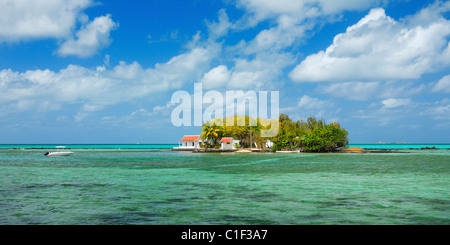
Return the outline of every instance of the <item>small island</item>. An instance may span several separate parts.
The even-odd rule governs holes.
[[[314,116],[308,117],[306,121],[302,120],[294,122],[285,114],[281,114],[277,120],[271,120],[259,118],[255,119],[245,116],[236,116],[223,119],[219,118],[209,121],[202,125],[201,131],[201,135],[185,136],[181,141],[180,147],[173,148],[176,150],[191,150],[195,152],[250,152],[254,151],[263,152],[337,152],[343,150],[348,144],[348,133],[345,129],[341,127],[339,122],[334,122],[328,123],[323,119],[317,120]],[[262,130],[270,131],[274,129],[274,125],[278,130],[274,137],[263,137]],[[234,123],[226,123],[230,120],[234,120]]]

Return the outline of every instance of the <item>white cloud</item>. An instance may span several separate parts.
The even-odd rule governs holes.
[[[98,17],[91,22],[82,27],[76,34],[77,39],[70,39],[66,41],[62,44],[57,52],[59,55],[64,56],[73,55],[81,57],[88,57],[96,54],[99,50],[104,48],[108,46],[112,41],[110,38],[110,32],[115,29],[119,25],[111,19],[111,15],[104,16]]]
[[[443,99],[439,101],[435,101],[434,103],[422,103],[422,107],[419,111],[418,115],[430,118],[430,117],[435,120],[444,120],[447,127],[450,126],[450,99],[446,98]]]
[[[402,106],[406,106],[410,104],[411,102],[411,100],[409,99],[401,99],[389,98],[391,99],[386,99],[382,101],[383,107],[384,108],[394,108]]]
[[[228,88],[233,89],[238,89],[259,88],[262,86],[264,77],[264,72],[260,71],[237,71],[232,74],[230,81],[228,85]]]
[[[322,109],[328,106],[330,106],[330,103],[327,101],[320,100],[316,98],[313,98],[307,95],[305,95],[299,100],[298,105],[298,107],[306,109]]]
[[[417,95],[421,93],[430,86],[422,83],[418,85],[415,84],[415,83],[403,81],[389,81],[382,83],[378,91],[373,91],[376,93],[378,92],[377,98],[381,98],[404,97],[411,97],[415,95]]]
[[[436,21],[436,16],[439,16],[446,12],[450,11],[450,2],[446,1],[443,2],[439,0],[437,0],[432,4],[427,7],[422,9],[416,14],[406,19],[407,22],[409,26],[428,25]]]
[[[450,93],[450,75],[447,75],[442,78],[436,83],[432,89],[433,92],[437,92]]]
[[[201,80],[204,89],[215,89],[220,88],[226,85],[227,82],[229,82],[230,76],[230,72],[227,67],[223,65],[218,65],[220,66],[215,67],[205,74]]]
[[[313,116],[319,119],[327,119],[327,121],[339,121],[339,115],[338,115],[341,111],[341,109],[336,107],[334,102],[331,100],[324,100],[317,98],[312,97],[308,95],[304,95],[298,100],[297,104],[291,106],[280,108],[280,112],[283,113],[289,114],[289,117],[294,120],[306,120],[308,117]]]
[[[92,0],[20,0],[14,1],[8,0],[0,1],[0,42],[13,42],[26,41],[40,39],[57,39],[61,45],[56,53],[61,56],[75,55],[81,57],[88,57],[94,55],[101,49],[105,48],[111,43],[110,32],[118,26],[111,18],[110,14],[96,18],[90,23],[89,18],[83,11],[87,8],[95,4]],[[78,30],[75,30],[78,24],[82,27]]]
[[[351,110],[346,110],[347,116],[346,114],[346,118],[363,119],[363,124],[368,128],[383,126],[392,125],[396,127],[403,127],[406,125],[411,125],[412,122],[416,123],[419,118],[417,115],[422,111],[430,106],[419,103],[415,103],[410,99],[406,99],[390,98],[384,100],[379,103],[373,103],[362,109],[357,109],[357,106]],[[401,121],[401,123],[395,123]]]
[[[295,59],[291,54],[285,53],[261,53],[252,59],[247,59],[243,57],[237,58],[234,59],[234,66],[230,68],[222,65],[215,67],[206,73],[201,80],[205,89],[218,89],[222,88],[233,89],[248,89],[250,88],[254,90],[261,89],[265,90],[272,89],[278,90],[282,83],[279,79],[283,73],[283,68],[295,61]]]
[[[232,24],[229,20],[228,16],[226,13],[225,9],[221,9],[218,14],[218,22],[206,22],[209,32],[210,39],[211,38],[216,39],[221,37],[227,34],[229,30],[232,26]]]
[[[303,20],[340,13],[347,10],[361,10],[369,8],[379,4],[385,1],[377,0],[335,0],[331,1],[327,0],[280,0],[276,1],[270,0],[237,0],[237,7],[242,8],[247,10],[247,16],[237,24],[245,26],[254,26],[263,20],[270,18],[278,18],[282,16],[294,18],[298,20]]]
[[[0,103],[4,105],[13,105],[16,109],[26,110],[33,109],[44,101],[49,104],[46,108],[53,110],[61,109],[61,106],[48,106],[53,104],[57,105],[80,104],[82,113],[76,118],[83,119],[86,113],[99,110],[106,106],[134,100],[145,96],[152,95],[178,88],[187,83],[196,81],[204,71],[208,69],[210,60],[218,54],[214,48],[204,48],[198,47],[174,57],[165,63],[156,64],[154,68],[144,69],[137,61],[130,64],[122,62],[110,69],[104,67],[92,69],[76,65],[70,65],[66,68],[58,71],[42,70],[30,70],[22,73],[13,71],[9,69],[0,70]]]
[[[263,30],[257,34],[253,40],[249,41],[247,45],[242,48],[242,52],[248,54],[252,54],[271,51],[272,52],[277,52],[286,48],[289,48],[304,37],[306,32],[310,30],[314,27],[315,22],[311,22],[300,24],[296,23],[296,20],[286,16],[282,16],[284,17],[280,17],[280,23],[276,26],[272,28]]]
[[[316,91],[320,93],[330,94],[334,97],[352,100],[364,101],[375,98],[390,98],[399,96],[406,97],[410,97],[418,94],[425,90],[427,86],[423,84],[417,85],[411,82],[398,82],[394,81],[382,82],[377,81],[375,82],[350,82],[334,83],[321,85],[316,88]]]
[[[280,78],[285,68],[295,63],[297,58],[291,51],[298,48],[308,33],[324,21],[322,17],[328,18],[347,10],[357,10],[366,9],[383,1],[375,0],[353,1],[292,0],[273,1],[269,0],[237,0],[236,6],[246,11],[242,18],[231,22],[223,10],[219,15],[219,22],[210,25],[210,35],[217,36],[214,26],[220,33],[225,33],[230,30],[237,31],[255,27],[259,23],[263,21],[270,23],[269,27],[262,30],[249,40],[242,40],[234,46],[225,48],[227,57],[234,57],[234,66],[228,65],[227,74],[231,77],[226,87],[241,89],[253,87],[275,87],[280,86]],[[208,75],[217,75],[213,73]]]
[[[72,29],[74,28],[78,18],[82,16],[81,12],[92,4],[92,0],[78,0],[76,1],[70,0],[4,0],[0,2],[0,42],[8,42],[32,39],[47,38],[64,38],[70,36]]]
[[[353,26],[348,27],[346,32],[337,35],[331,45],[325,50],[309,56],[304,60],[290,73],[290,77],[296,82],[306,82],[368,80],[403,79],[416,79],[425,73],[435,71],[450,65],[450,51],[448,39],[450,34],[450,21],[446,20],[437,11],[433,16],[433,20],[425,25],[410,26],[408,20],[414,18],[414,16],[407,18],[400,23],[385,15],[384,9],[372,9],[370,13]]]
[[[448,105],[441,105],[431,108],[430,108],[424,113],[428,114],[434,118],[432,119],[439,120],[447,120],[446,124],[447,126],[447,128],[450,124],[448,121],[449,119],[450,121],[450,104],[446,104]]]
[[[227,29],[240,30],[251,28],[263,21],[273,22],[269,28],[261,30],[252,40],[242,40],[234,47],[240,54],[251,55],[258,54],[262,52],[271,53],[280,53],[287,49],[292,49],[298,47],[306,36],[306,34],[312,30],[325,20],[332,20],[335,15],[347,10],[357,10],[366,9],[383,1],[377,0],[362,0],[340,1],[312,0],[282,0],[278,1],[266,0],[237,0],[236,6],[246,11],[243,17],[230,25],[229,20],[219,22],[226,24]]]
[[[335,97],[348,99],[353,100],[362,100],[360,101],[366,100],[373,96],[380,88],[380,82],[347,82],[343,83],[330,84],[325,86],[320,86],[316,89],[323,93],[331,94]]]
[[[357,10],[362,10],[367,9],[373,6],[377,6],[381,4],[383,4],[387,2],[387,0],[335,0],[331,1],[327,0],[318,0],[319,5],[321,8],[321,12],[325,14],[333,14],[340,13],[344,11]]]

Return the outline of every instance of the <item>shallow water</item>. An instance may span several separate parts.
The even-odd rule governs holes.
[[[174,152],[167,150],[90,150],[74,149],[75,155],[68,157],[43,157],[43,150],[0,150],[0,224],[200,224],[262,224],[286,225],[295,224],[450,224],[450,150],[413,151],[409,153],[369,154],[313,154],[207,153]]]

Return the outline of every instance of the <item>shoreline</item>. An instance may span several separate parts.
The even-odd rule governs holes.
[[[416,149],[418,148],[404,149],[380,149],[364,149],[353,151],[352,150],[348,151],[345,150],[325,152],[307,152],[301,151],[296,154],[304,153],[309,154],[324,154],[328,153],[347,154],[351,154],[351,153],[355,154],[374,153],[374,154],[379,153],[412,153],[412,151],[431,151],[429,152],[440,150],[445,150],[449,151],[450,148],[445,149],[429,148],[424,148]],[[245,149],[237,149],[229,150],[209,148],[208,149],[202,148],[204,149],[171,149],[171,151],[183,151],[197,153],[278,153],[272,149],[263,149],[259,152],[252,152],[249,148]],[[294,154],[297,152],[289,152],[289,154]],[[287,153],[282,151],[278,154]]]
[[[159,150],[176,151],[188,152],[199,153],[276,153],[276,151],[272,149],[263,149],[259,152],[251,152],[250,148],[238,149],[227,150],[227,149],[203,148],[197,149],[185,149],[163,148],[72,148],[68,147],[67,150],[102,150],[109,151],[113,150],[134,151],[155,151]],[[424,148],[403,148],[399,149],[389,148],[364,148],[352,147],[340,150],[327,152],[307,152],[301,151],[298,153],[307,153],[311,154],[316,153],[410,153],[416,151],[428,151],[432,152],[435,151],[450,150],[450,148],[422,147]],[[20,151],[43,150],[55,150],[55,148],[38,147],[36,148],[0,148],[0,152],[3,151]],[[359,148],[353,150],[350,148]],[[285,151],[280,153],[286,153]],[[291,154],[295,152],[290,152]]]

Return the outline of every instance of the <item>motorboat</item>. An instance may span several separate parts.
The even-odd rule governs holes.
[[[52,152],[48,152],[43,155],[48,156],[70,156],[70,155],[74,154],[74,152],[66,151],[62,151],[62,149],[65,149],[65,146],[56,146],[56,149],[59,151]]]

